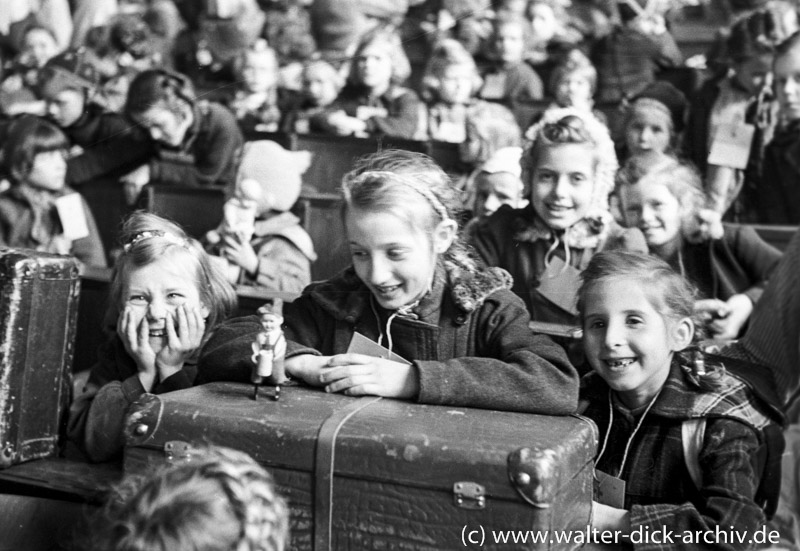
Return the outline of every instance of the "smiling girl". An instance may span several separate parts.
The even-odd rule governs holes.
[[[585,355],[595,372],[584,377],[581,393],[583,413],[595,421],[600,432],[600,450],[595,463],[597,481],[591,528],[620,531],[622,537],[671,531],[676,540],[642,548],[675,548],[680,534],[736,531],[751,534],[765,524],[762,498],[770,500],[777,497],[764,495],[760,486],[764,472],[765,430],[771,422],[744,382],[727,373],[723,367],[700,362],[698,354],[688,353],[696,333],[693,320],[694,294],[692,287],[663,261],[651,256],[614,250],[595,255],[583,273],[579,298]],[[726,540],[724,547],[715,538],[697,539],[681,548],[702,549],[750,549],[749,541]]]
[[[694,308],[707,324],[706,328],[712,337],[723,341],[738,338],[762,294],[771,273],[781,258],[781,253],[761,239],[752,227],[719,223],[719,215],[705,208],[706,198],[702,190],[699,174],[692,168],[673,159],[667,158],[651,170],[642,169],[637,162],[629,162],[618,176],[618,191],[624,222],[628,226],[637,227],[643,232],[650,251],[667,262],[688,279],[699,289],[701,297]]]
[[[409,399],[424,403],[555,414],[571,413],[575,408],[577,376],[564,351],[547,337],[534,335],[528,327],[529,317],[522,302],[511,292],[508,274],[499,268],[477,269],[458,241],[455,214],[459,202],[446,174],[427,155],[390,150],[367,157],[361,166],[345,177],[343,214],[353,265],[334,278],[307,286],[301,297],[284,307],[287,374],[330,392],[358,395],[366,394]],[[262,327],[253,315],[224,324],[204,348],[201,357],[198,381],[220,380],[249,381],[251,344]],[[399,362],[371,355],[347,352],[356,333],[402,358]]]
[[[617,165],[613,144],[605,127],[585,111],[567,108],[548,110],[540,122],[528,131],[529,146],[522,156],[522,179],[528,190],[529,205],[519,210],[503,205],[476,229],[474,246],[488,265],[502,267],[510,272],[514,281],[513,289],[525,302],[533,320],[573,325],[578,320],[575,305],[578,272],[586,266],[594,253],[600,250],[618,248],[646,251],[644,240],[638,229],[624,230],[613,221],[608,209],[608,199]]]
[[[92,367],[86,386],[73,402],[70,413],[69,434],[94,462],[111,459],[122,450],[124,418],[129,407],[143,393],[158,394],[191,386],[196,372],[195,362],[196,352],[215,326],[233,311],[237,300],[233,289],[211,262],[200,244],[189,237],[175,224],[152,214],[136,211],[125,223],[121,235],[124,251],[116,263],[111,282],[107,320],[116,330],[98,352],[98,362]]]

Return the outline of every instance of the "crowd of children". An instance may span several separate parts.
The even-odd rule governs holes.
[[[777,485],[784,423],[789,450],[800,450],[797,440],[797,311],[787,311],[796,297],[797,238],[785,258],[745,223],[800,224],[800,32],[784,6],[766,5],[739,13],[721,43],[726,57],[708,58],[715,75],[696,91],[658,78],[683,62],[660,1],[619,0],[612,9],[589,2],[493,1],[462,14],[454,3],[398,2],[396,7],[354,2],[238,0],[205,3],[119,0],[109,13],[83,2],[70,21],[72,48],[53,24],[63,12],[21,10],[30,22],[5,22],[0,93],[0,245],[73,255],[85,265],[105,266],[114,258],[104,343],[94,365],[75,366],[89,375],[69,409],[68,436],[92,462],[116,459],[124,446],[122,426],[135,399],[214,381],[253,382],[253,343],[265,332],[261,318],[234,317],[237,284],[297,295],[282,310],[286,376],[329,393],[382,396],[424,403],[558,415],[581,413],[600,429],[591,525],[600,530],[757,530],[773,516],[787,547],[800,548],[799,491]],[[284,549],[288,514],[268,475],[240,452],[211,448],[201,466],[167,469],[108,506],[98,549],[190,549],[193,536],[208,549]],[[263,138],[273,133],[392,138],[457,144],[458,173],[448,174],[425,154],[389,148],[361,159],[341,181],[341,214],[351,265],[312,283],[311,268],[320,252],[293,211],[312,155]],[[108,256],[80,186],[101,177],[120,181],[128,206],[141,205],[142,188],[149,182],[224,189],[224,213],[200,242],[167,219],[136,210],[123,224],[117,254]],[[179,505],[201,512],[168,537],[157,524],[138,532],[157,506]],[[350,351],[357,339],[372,341],[387,357]],[[785,485],[797,483],[797,461],[783,457]],[[229,486],[249,485],[247,499]],[[250,507],[263,523],[250,527]]]

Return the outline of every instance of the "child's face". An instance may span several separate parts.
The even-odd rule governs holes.
[[[35,155],[31,169],[24,182],[29,185],[41,189],[54,191],[61,190],[64,186],[67,168],[66,157],[66,151],[60,150],[54,151],[42,152]]]
[[[468,103],[473,94],[473,85],[475,76],[471,67],[464,65],[450,65],[445,68],[440,78],[439,98],[442,102],[453,105]]]
[[[168,314],[177,331],[179,310],[182,306],[189,311],[198,309],[204,319],[209,313],[207,307],[202,304],[196,279],[196,269],[193,262],[186,262],[183,256],[173,253],[141,267],[131,267],[123,277],[122,294],[122,310],[128,307],[134,312],[137,325],[145,317],[149,325],[149,342],[156,355],[167,343],[166,325]]]
[[[33,29],[25,35],[22,47],[22,55],[34,62],[36,67],[42,67],[47,61],[58,53],[58,46],[54,38],[47,32],[41,29]]]
[[[137,116],[137,122],[147,130],[153,140],[172,147],[178,147],[183,141],[192,122],[191,116],[188,116],[190,107],[186,106],[187,116],[182,116],[167,108],[163,101]]]
[[[583,324],[583,339],[584,351],[591,366],[619,396],[630,409],[646,405],[658,392],[668,377],[673,353],[683,348],[686,332],[691,330],[691,323],[686,320],[676,321],[665,318],[654,308],[641,282],[633,278],[621,278],[596,282],[589,288],[584,301]]]
[[[354,268],[358,276],[370,290],[380,305],[387,310],[395,310],[414,302],[426,295],[432,280],[437,260],[436,245],[426,233],[391,213],[381,211],[351,210],[347,213],[345,224]]]
[[[555,92],[555,97],[556,101],[560,106],[565,107],[575,106],[580,107],[584,107],[590,104],[592,99],[592,83],[581,74],[576,72],[566,74],[558,83]]]
[[[650,106],[635,106],[625,130],[625,137],[627,146],[631,155],[653,152],[666,152],[670,145],[671,133],[671,122],[670,115],[660,109]]]
[[[750,94],[756,94],[764,85],[771,70],[772,64],[772,56],[768,54],[756,56],[745,61],[734,65],[736,81]]]
[[[367,88],[380,90],[389,86],[391,82],[392,73],[393,69],[390,56],[385,46],[376,43],[366,46],[362,51],[356,61],[357,75],[360,83]]]
[[[248,53],[245,58],[241,71],[241,75],[246,91],[253,93],[258,93],[270,91],[276,85],[277,79],[277,69],[270,54],[256,53]]]
[[[334,75],[325,70],[317,69],[312,67],[305,71],[303,78],[303,88],[306,96],[314,106],[324,107],[333,103],[337,97],[339,92]]]
[[[660,247],[680,238],[683,217],[685,213],[678,199],[672,193],[665,184],[650,180],[645,180],[634,185],[624,186],[620,189],[620,200],[627,225],[639,228],[643,233],[649,247]]]
[[[505,63],[517,63],[522,61],[525,48],[523,30],[521,24],[507,24],[499,27],[496,32],[494,39],[495,48],[501,61]]]
[[[584,217],[591,204],[594,181],[595,153],[592,147],[585,144],[563,144],[543,148],[539,153],[531,184],[531,202],[536,212],[549,227],[560,230],[567,229]]]
[[[67,128],[73,125],[83,114],[85,107],[85,92],[77,90],[68,89],[64,89],[51,96],[45,97],[46,109],[49,118],[57,125],[62,128]]]
[[[478,217],[488,217],[492,214],[501,206],[507,204],[513,208],[517,208],[521,199],[522,183],[520,179],[508,172],[500,172],[494,173],[480,172],[475,180],[476,196],[474,208],[474,214]]]
[[[800,120],[800,52],[796,48],[791,50],[786,54],[776,58],[774,64],[774,77],[776,92],[779,102],[782,115],[789,121]]]
[[[547,43],[553,38],[558,24],[553,8],[547,4],[537,3],[530,7],[530,15],[533,38],[537,43]]]
[[[273,313],[264,313],[266,314],[261,314],[260,319],[262,326],[266,332],[272,332],[276,330],[280,329],[281,325],[283,322],[283,318]]]

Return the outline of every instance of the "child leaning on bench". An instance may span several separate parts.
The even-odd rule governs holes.
[[[426,403],[564,415],[576,411],[577,375],[562,349],[545,336],[535,335],[528,328],[529,316],[522,301],[510,291],[510,276],[500,268],[478,269],[457,239],[457,225],[453,218],[458,201],[446,175],[428,156],[404,151],[386,151],[370,156],[344,179],[344,217],[353,266],[331,279],[308,286],[300,297],[284,308],[287,349],[285,367],[288,375],[331,392],[404,398]],[[201,352],[197,383],[219,380],[249,381],[253,340],[262,327],[256,317],[234,319],[220,327]],[[401,358],[396,361],[347,351],[358,332],[374,350],[382,346]]]
[[[109,292],[109,309],[106,317],[107,325],[115,325],[115,331],[98,350],[98,361],[91,369],[87,384],[71,405],[68,435],[94,461],[109,460],[122,451],[124,419],[129,406],[144,393],[157,394],[190,387],[196,373],[196,352],[216,325],[231,314],[236,305],[236,293],[197,241],[190,238],[174,223],[152,214],[137,211],[125,222],[122,232],[123,253],[116,262]]]

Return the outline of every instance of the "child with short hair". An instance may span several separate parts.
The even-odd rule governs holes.
[[[49,119],[63,130],[74,148],[79,149],[79,154],[72,156],[68,162],[68,182],[76,185],[105,176],[117,175],[133,169],[152,155],[152,149],[146,135],[119,114],[106,111],[98,102],[98,74],[84,50],[70,50],[51,58],[39,72],[38,79],[39,92],[46,105],[46,112]]]
[[[281,117],[281,112],[278,105],[278,61],[275,51],[261,38],[249,48],[240,53],[234,61],[234,66],[238,87],[230,101],[229,105],[242,129],[246,131],[273,132],[278,130]]]
[[[232,113],[222,105],[196,98],[190,81],[184,75],[163,70],[149,70],[141,73],[131,83],[125,108],[125,114],[146,130],[155,144],[157,156],[124,177],[128,202],[133,204],[145,184],[151,181],[170,184],[231,186],[235,183],[236,155],[245,140]]]
[[[597,71],[588,58],[579,49],[573,49],[560,64],[556,66],[551,75],[549,88],[557,107],[572,107],[590,112],[603,124],[607,124],[606,116],[600,111],[594,108],[594,95],[597,83]]]
[[[335,102],[344,84],[344,78],[336,68],[326,61],[319,59],[307,63],[303,66],[301,78],[302,84],[302,94],[297,98],[297,102],[286,111],[281,125],[283,130],[302,134],[313,133],[324,133],[330,130],[325,123],[328,110]]]
[[[781,258],[781,253],[761,239],[752,227],[720,223],[719,214],[706,208],[706,201],[699,174],[687,164],[668,158],[657,166],[647,170],[640,170],[635,163],[631,163],[618,173],[618,193],[625,225],[641,229],[651,253],[663,259],[698,288],[701,298],[695,307],[711,336],[722,341],[736,339],[743,330],[773,270]]]
[[[518,18],[500,17],[494,21],[492,43],[496,59],[495,64],[482,75],[484,80],[483,85],[478,94],[481,99],[499,102],[513,111],[518,124],[523,129],[527,128],[531,121],[530,102],[544,98],[544,84],[535,70],[524,61],[527,39],[527,26],[524,20]]]
[[[609,211],[608,202],[617,166],[613,143],[605,126],[584,111],[569,108],[546,111],[540,122],[527,131],[528,145],[522,156],[522,179],[527,188],[529,205],[518,210],[504,205],[476,229],[474,246],[487,265],[502,267],[510,272],[514,280],[513,291],[522,297],[534,321],[572,325],[578,323],[575,305],[578,272],[585,268],[592,256],[600,250],[619,248],[647,251],[645,240],[638,229],[623,229],[613,219]]]
[[[308,151],[288,151],[272,141],[252,141],[245,143],[237,175],[237,182],[232,196],[225,204],[225,217],[220,227],[206,235],[207,251],[221,258],[230,283],[257,286],[270,290],[300,293],[311,281],[311,264],[317,258],[311,238],[301,225],[299,219],[289,211],[300,195],[302,175],[310,164],[311,156]]]
[[[115,329],[98,351],[98,362],[92,367],[84,390],[75,397],[70,409],[68,435],[94,461],[105,461],[117,456],[123,449],[123,429],[126,412],[136,399],[146,393],[157,394],[190,387],[196,374],[196,353],[217,325],[232,313],[236,305],[236,296],[233,289],[196,240],[190,238],[176,224],[152,214],[136,211],[125,221],[121,235],[123,250],[114,267],[109,295],[106,325]]]
[[[288,374],[311,385],[350,395],[375,395],[416,400],[425,403],[554,414],[574,412],[577,375],[563,351],[547,337],[533,334],[528,327],[529,318],[521,301],[509,291],[510,279],[504,269],[478,269],[458,240],[454,217],[459,202],[446,174],[427,156],[406,151],[389,150],[366,157],[360,166],[345,177],[343,215],[354,266],[331,279],[308,286],[301,296],[284,308],[284,331],[288,344],[285,365]],[[222,327],[203,349],[198,383],[221,379],[247,382],[251,369],[251,344],[262,329],[256,316],[234,320]],[[371,341],[372,353],[348,353],[352,343]]]
[[[667,530],[674,534],[729,532],[751,534],[765,526],[765,510],[773,507],[778,497],[762,483],[768,478],[775,478],[772,461],[780,459],[780,451],[770,447],[773,433],[780,440],[767,405],[760,403],[747,384],[709,360],[692,347],[697,329],[693,320],[695,296],[690,284],[660,259],[647,255],[612,250],[594,255],[581,276],[578,306],[580,310],[585,354],[594,371],[584,378],[581,393],[582,413],[598,424],[601,446],[595,462],[596,491],[592,514],[592,529],[620,531],[623,538],[643,530],[652,534]],[[751,549],[751,542],[732,539],[726,542],[731,549]],[[718,544],[693,540],[692,548],[718,548]]]
[[[86,201],[66,184],[67,158],[69,143],[66,137],[57,127],[45,120],[32,115],[25,115],[12,122],[4,141],[0,157],[3,174],[10,180],[10,188],[0,193],[0,246],[28,248],[58,254],[72,254],[84,264],[106,267],[106,259],[104,250],[94,218]],[[65,231],[66,222],[71,222],[73,227]],[[75,200],[67,204],[70,198]]]
[[[377,28],[364,35],[356,48],[348,81],[326,118],[326,123],[337,135],[353,135],[363,137],[373,135],[384,135],[413,140],[419,123],[419,99],[414,91],[402,86],[411,74],[410,64],[398,35],[388,28]]]
[[[672,154],[678,146],[681,134],[685,125],[684,117],[688,104],[683,93],[666,81],[655,81],[634,98],[627,109],[623,125],[623,142],[619,144],[618,150],[622,159],[638,155],[646,155]]]
[[[460,43],[453,39],[444,39],[435,46],[424,73],[422,83],[423,88],[422,95],[427,104],[423,119],[425,123],[420,125],[418,139],[454,143],[462,143],[466,138],[466,129],[468,110],[475,100],[475,95],[482,82],[474,59]]]
[[[502,105],[490,102],[478,101],[468,109],[466,119],[466,135],[459,147],[460,160],[469,167],[476,167],[486,161],[499,150],[508,147],[520,147],[522,143],[522,133],[511,111]]]
[[[112,496],[94,518],[97,533],[89,537],[93,543],[87,548],[98,551],[113,549],[117,551],[220,551],[234,549],[241,551],[283,551],[289,545],[289,507],[277,491],[272,476],[246,453],[222,446],[209,446],[192,451],[191,461],[165,465],[146,477],[130,476],[117,485]]]

